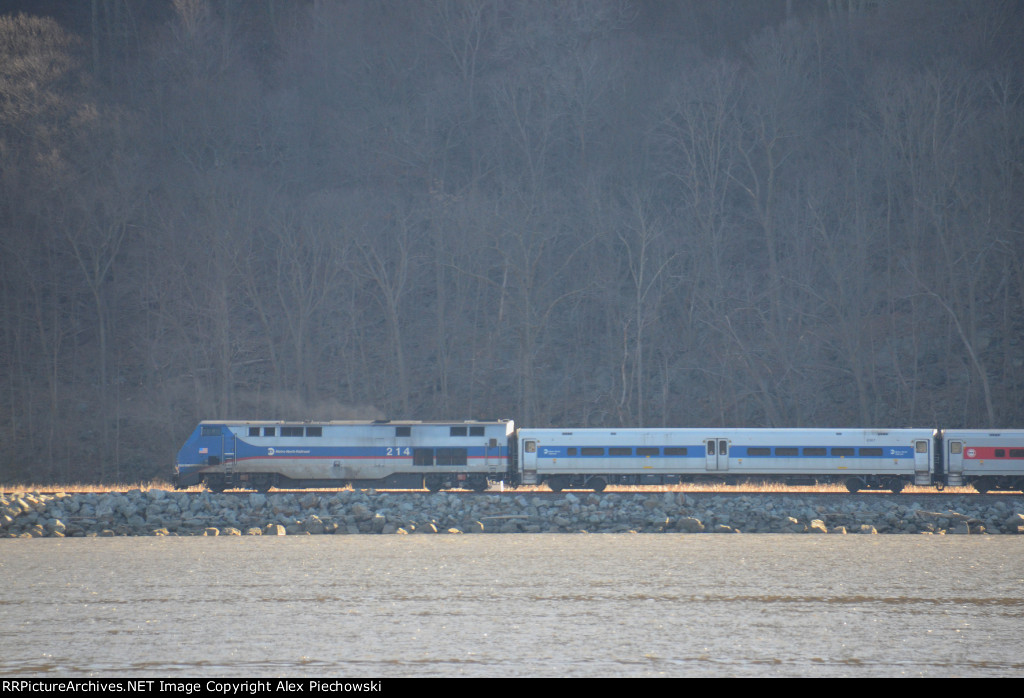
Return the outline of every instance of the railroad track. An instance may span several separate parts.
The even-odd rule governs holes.
[[[702,487],[694,485],[685,487],[609,487],[597,496],[617,494],[649,494],[680,493],[702,497],[721,496],[731,498],[752,495],[769,495],[775,497],[814,495],[841,498],[887,497],[901,499],[918,498],[922,497],[939,500],[962,496],[996,499],[1003,498],[1018,498],[1024,495],[1022,491],[1003,491],[980,494],[970,487],[948,488],[941,492],[926,487],[908,487],[898,495],[886,490],[876,491],[863,491],[853,494],[840,487],[814,486],[760,488],[752,486]],[[545,487],[525,487],[517,489],[500,489],[493,488],[481,493],[464,490],[449,490],[444,493],[464,497],[509,496],[524,495],[555,499],[571,494],[577,497],[585,497],[596,493],[590,490],[576,490],[566,489],[559,493],[552,492]],[[135,491],[141,488],[45,489],[34,487],[4,487],[0,492],[0,496],[29,493],[49,495],[62,494],[104,494]],[[352,489],[272,489],[267,494],[330,494]],[[410,494],[431,494],[423,489],[376,489],[381,493]],[[224,494],[238,496],[251,494],[254,490],[226,490]],[[198,487],[192,487],[181,492],[196,494],[209,491]],[[170,488],[155,487],[141,489],[164,489],[169,492],[177,491]]]

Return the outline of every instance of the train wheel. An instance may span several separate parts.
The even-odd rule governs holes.
[[[899,494],[903,490],[905,486],[905,482],[898,478],[891,478],[887,484],[890,490],[895,494]]]
[[[990,489],[989,485],[984,478],[980,478],[971,482],[971,483],[974,488],[979,494],[983,494],[987,493]]]
[[[487,490],[489,486],[489,484],[486,478],[481,478],[472,482],[471,489],[476,492],[481,493]]]
[[[607,487],[607,483],[605,479],[600,477],[596,477],[590,479],[587,484],[588,487],[599,493],[604,491]]]
[[[845,481],[846,487],[850,493],[857,493],[861,488],[861,481],[856,478],[850,478]]]
[[[441,490],[444,484],[444,482],[442,478],[438,476],[427,476],[425,479],[425,488],[431,492],[437,492]]]
[[[552,492],[558,493],[562,491],[565,487],[567,483],[565,482],[564,478],[558,477],[547,479],[547,484],[549,488]]]
[[[212,477],[212,478],[205,480],[205,485],[211,492],[220,493],[224,492],[226,488],[226,484],[223,478],[217,477]]]

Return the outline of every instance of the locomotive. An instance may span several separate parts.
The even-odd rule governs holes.
[[[492,483],[510,487],[545,484],[555,492],[574,487],[602,492],[608,485],[662,485],[689,482],[755,479],[794,484],[843,483],[850,492],[885,489],[898,493],[908,484],[937,487],[971,485],[979,492],[1024,489],[1024,430],[858,429],[713,428],[641,428],[517,429],[512,420],[434,422],[381,420],[309,422],[281,421],[202,421],[178,452],[174,476],[175,487],[184,488],[201,484],[214,491],[236,488],[255,490],[352,487],[388,489],[466,489],[484,492]]]

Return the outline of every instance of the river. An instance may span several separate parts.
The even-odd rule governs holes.
[[[466,535],[21,539],[0,541],[0,676],[89,677],[696,676],[1024,676],[1024,538],[1012,536],[808,535],[518,535]]]

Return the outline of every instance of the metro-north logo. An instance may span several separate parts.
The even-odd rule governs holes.
[[[275,450],[273,447],[269,447],[267,450],[269,456],[273,456],[275,454]]]

